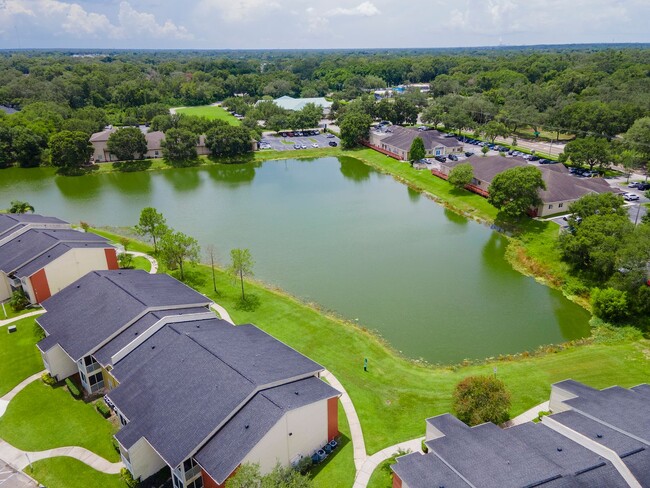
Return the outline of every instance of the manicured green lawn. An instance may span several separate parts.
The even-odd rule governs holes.
[[[0,327],[0,396],[4,395],[26,378],[44,369],[43,363],[39,352],[35,345],[39,338],[35,321],[35,317],[28,317],[13,323],[17,328],[17,332],[9,334],[7,326]]]
[[[392,488],[392,478],[390,466],[392,463],[392,458],[379,464],[373,473],[367,486],[369,488]]]
[[[180,114],[190,115],[208,118],[211,120],[222,120],[227,122],[232,125],[240,125],[241,122],[222,107],[209,105],[207,106],[202,106],[182,108],[175,110]]]
[[[14,311],[9,305],[5,303],[4,306],[4,310],[0,305],[0,320],[4,320],[13,318],[35,311],[40,309],[40,307],[30,308],[25,309],[20,311]]]
[[[92,487],[111,488],[125,488],[128,486],[121,480],[120,475],[109,475],[95,470],[78,460],[68,457],[57,457],[46,459],[32,463],[32,467],[28,466],[24,471],[43,485],[49,488],[88,488]]]
[[[350,437],[350,432],[349,425],[342,406],[339,401],[339,426],[340,434],[339,445],[334,452],[334,454],[328,457],[323,463],[312,469],[311,473],[314,483],[314,488],[345,487],[350,487],[354,484],[355,470],[353,455],[353,446]]]
[[[137,256],[133,258],[132,265],[135,269],[141,269],[147,272],[151,271],[151,264],[148,259],[147,259],[143,257]]]
[[[87,404],[80,400],[75,400],[63,387],[53,388],[38,380],[26,387],[9,403],[6,413],[0,419],[0,437],[21,450],[37,451],[66,446],[80,446],[94,452],[112,462],[119,461],[119,456],[112,444],[112,436],[116,430],[111,423],[103,418],[94,408],[92,404]]]

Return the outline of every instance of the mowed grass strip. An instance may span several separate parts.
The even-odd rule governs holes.
[[[116,432],[116,428],[96,411],[93,405],[80,400],[75,400],[65,388],[48,386],[38,379],[26,387],[10,402],[5,413],[0,419],[0,437],[17,448],[26,451],[38,451],[67,446],[81,446],[112,462],[120,461],[112,442],[112,435]]]
[[[13,333],[8,333],[8,326],[0,327],[0,397],[6,394],[21,382],[30,376],[44,369],[41,356],[35,345],[39,340],[38,329],[35,323],[35,317],[29,317],[16,321],[10,325],[16,325],[17,331]]]
[[[55,457],[34,462],[23,471],[48,488],[88,488],[92,487],[113,488],[125,488],[128,486],[121,479],[120,474],[112,475],[106,474],[95,470],[79,460],[69,457]]]
[[[208,106],[185,107],[176,109],[176,113],[182,114],[203,117],[212,120],[222,120],[236,126],[241,125],[241,121],[232,115],[222,107],[218,106],[206,105]]]
[[[549,398],[551,384],[569,378],[600,388],[616,385],[631,386],[648,381],[650,377],[650,363],[647,352],[650,343],[633,329],[611,330],[601,327],[595,330],[599,333],[587,345],[567,346],[564,350],[527,358],[488,362],[480,365],[437,367],[411,361],[400,356],[375,335],[349,322],[327,314],[277,289],[271,289],[258,282],[246,281],[246,292],[259,298],[259,306],[254,310],[238,310],[240,297],[239,284],[221,270],[216,270],[218,294],[213,292],[210,267],[200,265],[187,267],[186,282],[227,309],[237,324],[250,322],[326,367],[343,383],[354,403],[360,418],[369,455],[390,445],[423,435],[425,418],[451,411],[452,392],[457,382],[469,375],[497,373],[512,393],[511,415],[515,416]],[[369,358],[368,373],[363,370],[363,358]]]

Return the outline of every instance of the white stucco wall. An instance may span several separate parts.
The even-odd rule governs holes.
[[[44,268],[47,277],[50,293],[53,295],[70,284],[92,271],[97,270],[107,270],[108,267],[104,248],[80,248],[78,249],[73,249],[53,261]]]
[[[277,462],[286,467],[296,455],[310,456],[318,449],[324,446],[327,442],[327,400],[323,400],[289,412],[283,417],[278,422],[243,459],[241,463],[259,463],[262,474],[273,470]]]
[[[0,273],[0,301],[8,300],[11,296],[11,289],[8,278],[4,273]]]
[[[133,477],[143,480],[154,474],[167,465],[151,446],[145,438],[141,438],[128,451],[130,460],[131,470]]]
[[[69,377],[78,372],[77,364],[65,353],[61,347],[57,344],[46,352],[41,354],[43,358],[45,367],[47,368],[51,375],[55,377],[59,380]]]

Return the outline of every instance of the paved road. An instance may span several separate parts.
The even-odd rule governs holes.
[[[518,138],[517,142],[517,146],[526,148],[532,150],[557,156],[564,152],[565,143],[560,143],[554,142],[554,143],[535,141]],[[512,143],[512,137],[505,138],[497,137],[495,141],[498,143],[504,143],[511,145]]]
[[[0,488],[33,488],[41,486],[41,485],[23,473],[16,470],[0,459]]]

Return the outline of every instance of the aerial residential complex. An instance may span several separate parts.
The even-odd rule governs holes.
[[[114,436],[119,443],[122,461],[136,479],[145,479],[167,466],[171,470],[174,488],[221,487],[243,462],[259,463],[264,472],[272,470],[277,462],[286,466],[310,457],[323,446],[338,436],[338,392],[318,378],[324,368],[250,324],[235,326],[217,317],[210,309],[210,300],[166,274],[149,274],[140,270],[92,271],[43,303],[46,313],[37,320],[47,335],[38,345],[47,371],[59,380],[71,377],[78,378],[88,396],[106,393],[105,400],[118,416],[123,428]]]

